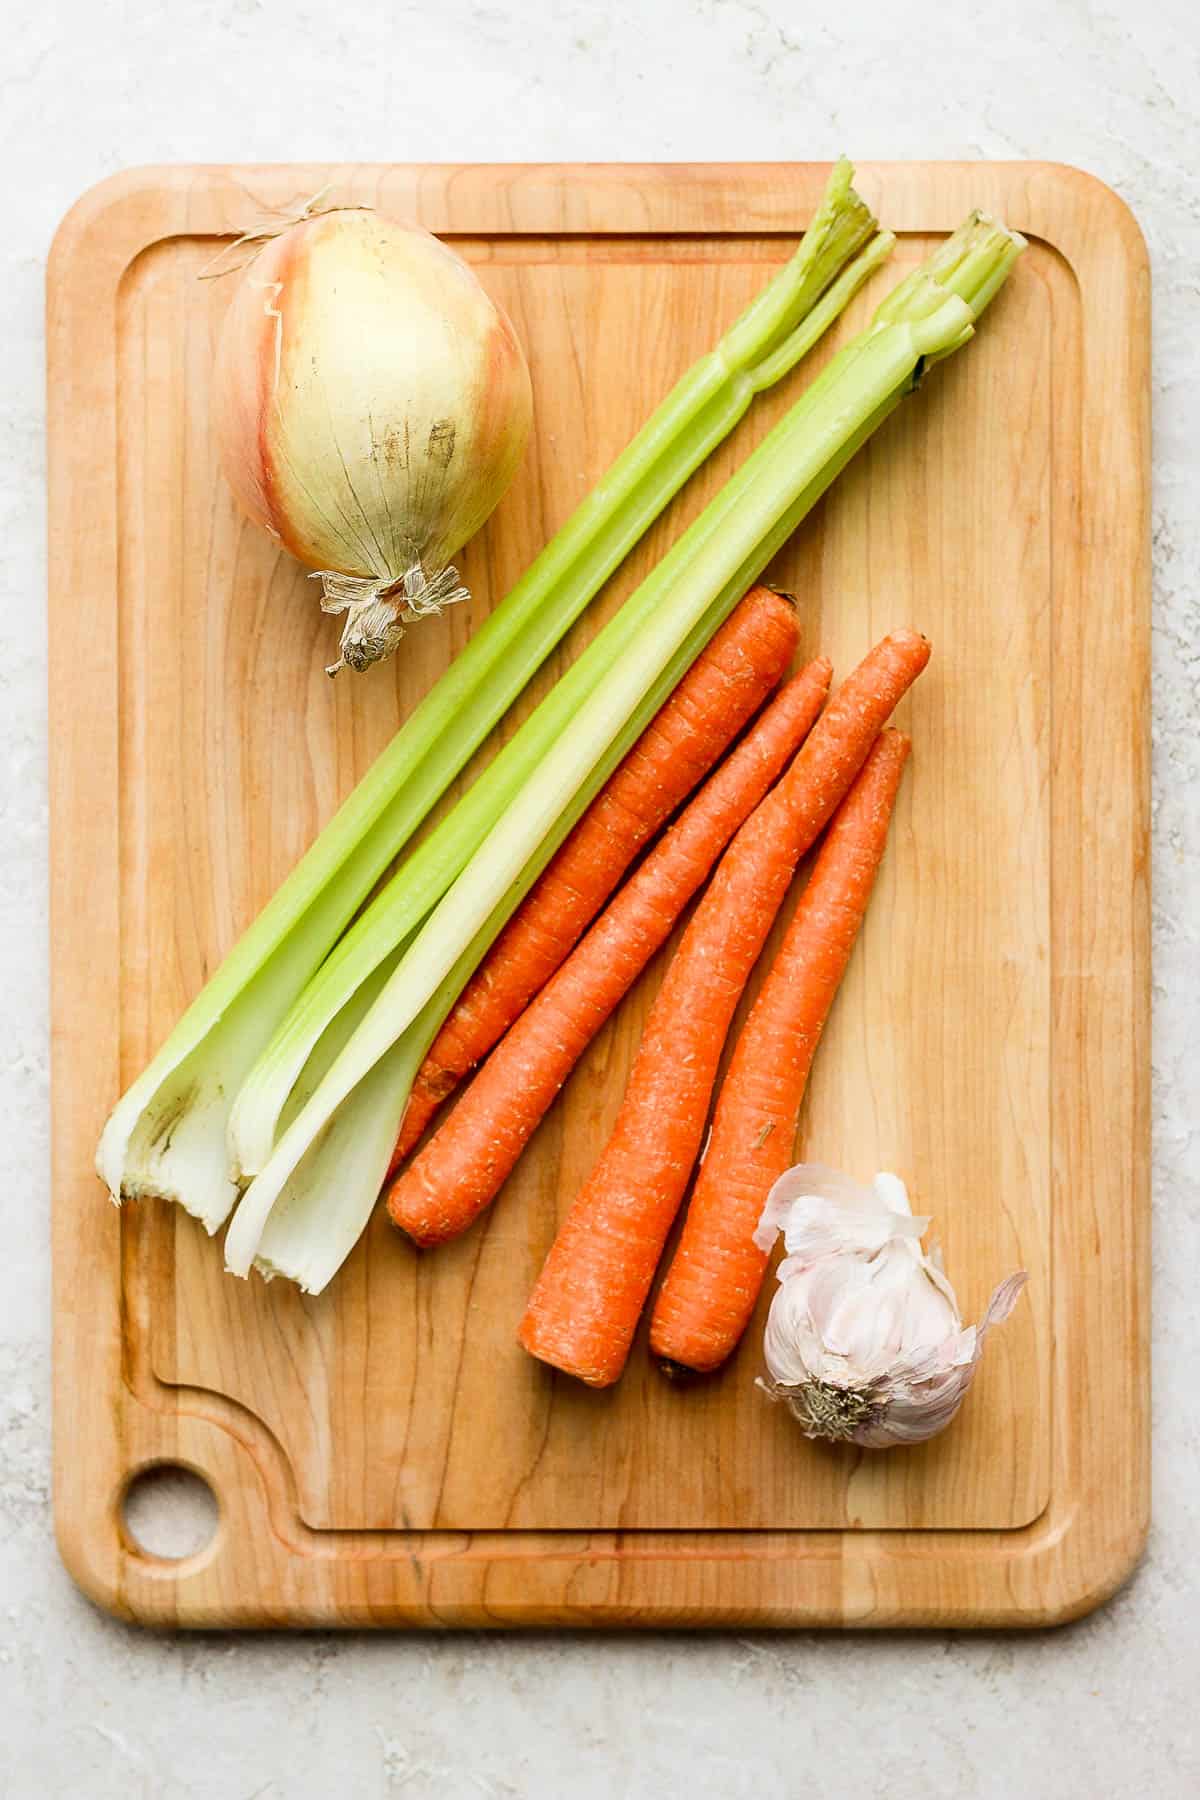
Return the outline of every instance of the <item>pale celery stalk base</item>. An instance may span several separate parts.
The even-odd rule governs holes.
[[[97,1169],[115,1199],[157,1193],[179,1201],[215,1231],[238,1193],[227,1164],[226,1136],[233,1093],[345,926],[429,810],[586,605],[685,481],[738,421],[759,385],[778,378],[812,338],[805,330],[819,302],[823,329],[868,271],[838,273],[871,237],[876,222],[852,189],[848,163],[834,171],[821,209],[795,254],[715,349],[688,372],[427,696],[234,948],[108,1120],[97,1153]],[[426,889],[426,910],[476,849],[489,821],[458,838],[441,877]],[[746,373],[766,357],[772,370],[756,379]]]
[[[730,606],[789,535],[855,447],[916,381],[927,360],[946,354],[969,339],[976,313],[942,276],[962,274],[962,285],[983,305],[998,286],[994,270],[1011,266],[1023,243],[1002,229],[972,218],[920,277],[903,284],[904,305],[887,302],[868,331],[831,364],[652,574],[629,606],[641,605],[651,616],[565,729],[552,756],[536,769],[502,820],[424,924],[379,997],[308,1103],[300,1110],[242,1200],[226,1240],[226,1264],[234,1273],[247,1274],[274,1205],[309,1148],[347,1100],[430,1002],[485,924],[648,688],[709,609]]]

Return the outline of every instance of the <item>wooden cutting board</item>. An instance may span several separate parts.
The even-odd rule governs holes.
[[[901,241],[893,262],[833,335],[838,343],[974,204],[1002,214],[1032,245],[969,348],[940,368],[852,466],[772,569],[802,600],[803,652],[828,651],[842,673],[889,627],[911,622],[932,636],[936,657],[900,716],[916,743],[885,869],[805,1103],[802,1148],[863,1175],[896,1168],[935,1223],[968,1318],[1013,1267],[1030,1270],[1028,1296],[993,1340],[964,1414],[932,1445],[875,1455],[811,1445],[757,1389],[759,1326],[719,1378],[682,1390],[661,1380],[640,1343],[617,1390],[588,1392],[523,1357],[513,1330],[544,1251],[612,1123],[661,959],[597,1041],[488,1219],[451,1249],[420,1256],[379,1219],[329,1292],[317,1298],[224,1276],[220,1246],[177,1208],[108,1205],[91,1165],[108,1108],[399,722],[672,382],[786,258],[814,209],[825,166],[161,168],[118,176],[83,197],[59,231],[49,270],[56,1510],[63,1557],[83,1588],[113,1611],[154,1624],[1037,1624],[1081,1613],[1113,1590],[1138,1556],[1148,1509],[1147,264],[1137,225],[1111,191],[1055,165],[869,165],[858,185]],[[217,471],[206,406],[210,357],[230,283],[195,279],[224,242],[267,208],[293,209],[327,184],[332,201],[378,204],[449,238],[508,310],[530,355],[538,415],[532,447],[512,492],[462,561],[474,602],[414,632],[384,671],[327,682],[334,633],[302,571],[237,513]],[[540,694],[789,403],[832,346],[765,399],[682,495],[534,684]],[[163,1462],[199,1471],[220,1500],[215,1539],[182,1562],[147,1556],[122,1526],[121,1497],[137,1472]]]

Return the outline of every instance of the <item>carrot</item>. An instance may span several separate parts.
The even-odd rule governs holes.
[[[670,933],[685,905],[706,879],[724,847],[771,786],[811,728],[826,697],[832,668],[820,658],[789,682],[689,804],[487,1060],[450,1115],[391,1188],[387,1201],[391,1219],[424,1247],[441,1243],[467,1229],[496,1196],[583,1050]]]
[[[630,862],[710,768],[779,681],[795,653],[799,633],[791,600],[759,584],[751,589],[705,649],[576,826],[499,936],[450,1013],[415,1079],[399,1133],[389,1176],[415,1145],[435,1112],[475,1064],[490,1050],[559,965],[617,885]]]
[[[519,1328],[519,1340],[530,1353],[595,1386],[610,1385],[621,1374],[659,1256],[695,1164],[724,1039],[746,982],[799,862],[846,793],[892,708],[928,660],[929,643],[913,631],[884,639],[843,684],[785,775],[737,833],[689,925],[653,1006],[612,1136],[553,1244]]]
[[[770,1188],[792,1163],[799,1110],[818,1042],[852,951],[884,851],[890,817],[909,748],[909,740],[897,731],[884,731],[831,824],[790,927],[740,1035],[718,1101],[711,1134],[675,1254],[652,1313],[651,1350],[668,1364],[705,1372],[718,1366],[736,1346],[754,1309],[769,1259],[752,1241]]]

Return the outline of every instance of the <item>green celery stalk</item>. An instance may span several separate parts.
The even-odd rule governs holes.
[[[758,391],[785,373],[827,327],[895,240],[873,237],[876,221],[851,187],[852,169],[843,160],[834,171],[817,215],[796,252],[715,348],[690,369],[418,707],[236,945],[144,1071],[120,1099],[101,1136],[96,1166],[114,1199],[156,1194],[179,1201],[215,1232],[239,1193],[225,1143],[233,1097],[343,930],[408,839],[579,614],[695,469],[738,422]],[[471,857],[498,816],[469,810],[423,865],[420,920]],[[536,762],[549,751],[562,719],[553,709],[542,717],[543,740],[525,751]],[[525,766],[513,758],[505,767],[515,786],[524,778]],[[496,805],[506,804],[498,779]]]
[[[521,877],[672,658],[707,619],[713,630],[796,527],[855,449],[918,380],[926,364],[961,347],[1023,247],[1023,239],[990,220],[976,215],[881,307],[868,331],[838,355],[678,542],[622,610],[636,620],[636,634],[620,650],[497,824],[421,927],[381,992],[311,1097],[295,1116],[240,1202],[226,1240],[226,1267],[241,1276],[249,1273],[274,1206],[315,1141],[328,1130],[345,1102],[417,1021],[486,935],[489,922],[510,906]],[[584,655],[586,659],[618,622],[614,619]]]
[[[305,1153],[268,1216],[253,1264],[266,1277],[285,1276],[309,1293],[319,1293],[338,1270],[367,1225],[385,1177],[412,1082],[452,1005],[492,942],[583,811],[729,611],[723,603],[698,628],[563,814],[512,890],[476,936],[430,1002],[341,1107],[331,1130],[320,1135]],[[288,1102],[281,1123],[285,1128],[298,1114],[382,987],[379,969],[366,980],[322,1036]],[[898,391],[852,436],[807,499],[806,511],[904,396]],[[394,952],[380,967],[389,974],[399,957]]]
[[[442,1023],[474,969],[563,839],[716,629],[729,608],[722,604],[698,628],[563,814],[512,890],[476,936],[430,1002],[341,1107],[331,1130],[320,1135],[305,1153],[268,1217],[253,1264],[268,1279],[284,1275],[309,1293],[319,1293],[337,1271],[365,1229],[385,1177],[412,1082]],[[382,987],[381,972],[389,974],[399,957],[395,952],[363,984],[323,1034],[289,1100],[281,1122],[284,1128],[296,1117]],[[898,391],[850,438],[806,500],[809,508],[904,395]]]
[[[474,967],[591,799],[667,698],[717,626],[707,617],[688,639],[646,695],[514,884],[422,1011],[340,1109],[328,1131],[321,1134],[303,1158],[271,1212],[254,1263],[265,1276],[286,1275],[308,1292],[320,1292],[363,1232],[387,1169],[412,1080],[446,1015]],[[399,957],[395,951],[365,981],[323,1035],[290,1099],[282,1121],[284,1128],[297,1115],[381,989]]]

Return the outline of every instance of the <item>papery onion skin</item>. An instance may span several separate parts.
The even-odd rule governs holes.
[[[511,482],[525,447],[533,410],[527,362],[510,323],[460,258],[431,234],[368,209],[346,208],[306,218],[269,240],[241,275],[222,328],[214,371],[214,424],[224,473],[246,512],[310,568],[365,581],[377,594],[410,578],[399,599],[436,581],[457,551],[484,523]]]

